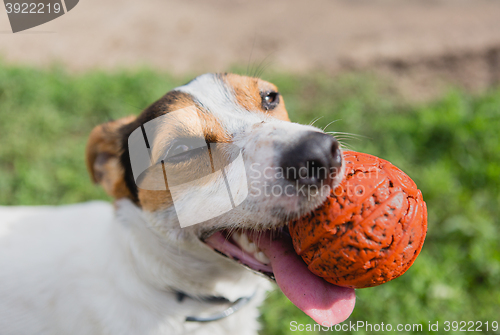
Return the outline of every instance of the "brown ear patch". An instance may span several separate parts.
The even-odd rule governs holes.
[[[131,194],[124,180],[124,172],[119,159],[121,151],[121,138],[118,130],[123,126],[132,122],[136,117],[130,116],[124,118],[106,123],[95,127],[91,133],[88,140],[86,150],[86,165],[93,182],[101,184],[107,193],[114,198],[122,198],[126,197],[131,198]]]

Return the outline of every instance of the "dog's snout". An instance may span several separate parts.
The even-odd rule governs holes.
[[[298,143],[283,153],[281,163],[285,178],[294,182],[296,181],[301,184],[312,185],[318,185],[336,176],[342,165],[342,157],[338,142],[334,137],[320,132],[310,131],[299,139]]]

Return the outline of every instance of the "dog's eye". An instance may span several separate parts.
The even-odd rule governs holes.
[[[172,151],[171,155],[173,156],[189,151],[191,149],[193,149],[188,145],[184,144],[180,144],[173,148]]]
[[[202,151],[206,150],[206,147],[200,147],[196,144],[195,140],[189,139],[181,139],[183,140],[178,140],[173,143],[168,151],[166,155],[165,161],[173,164],[178,163],[192,159],[200,155]]]
[[[266,111],[274,109],[278,104],[279,102],[279,93],[277,92],[271,91],[261,92],[262,102],[262,108],[266,110]]]

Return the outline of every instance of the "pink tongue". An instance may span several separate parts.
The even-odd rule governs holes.
[[[295,252],[290,239],[285,237],[270,241],[271,240],[268,232],[267,234],[259,236],[253,240],[258,242],[258,246],[266,255],[270,259],[277,284],[290,301],[321,325],[330,326],[346,320],[353,311],[355,303],[355,294],[354,289],[341,287],[329,283],[309,271],[306,265],[303,261]]]

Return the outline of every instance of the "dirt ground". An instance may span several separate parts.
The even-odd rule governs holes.
[[[444,83],[451,82],[473,90],[483,89],[500,81],[500,1],[488,0],[308,0],[247,1],[237,0],[153,0],[143,1],[121,0],[82,0],[72,11],[53,21],[24,32],[12,34],[5,11],[0,11],[0,56],[9,62],[34,64],[44,66],[53,62],[61,62],[76,71],[94,68],[130,67],[144,64],[173,72],[194,74],[227,70],[231,65],[269,63],[272,68],[289,72],[324,71],[333,74],[348,70],[374,70],[395,79],[402,92],[417,98],[432,96]]]

